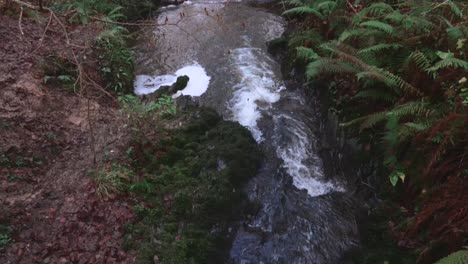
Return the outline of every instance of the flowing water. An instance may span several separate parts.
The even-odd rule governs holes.
[[[325,175],[323,162],[318,153],[316,131],[320,123],[314,110],[306,100],[302,90],[286,88],[282,80],[279,65],[267,52],[266,42],[281,36],[284,31],[285,23],[281,17],[240,2],[204,1],[193,1],[174,7],[166,7],[157,18],[159,24],[166,24],[145,32],[137,48],[138,58],[137,78],[135,84],[137,94],[151,93],[160,86],[173,83],[177,76],[186,75],[190,76],[189,87],[179,93],[199,97],[200,103],[214,108],[227,119],[236,121],[248,128],[265,153],[265,159],[259,174],[249,182],[245,189],[250,199],[260,205],[258,212],[241,223],[232,236],[233,241],[229,256],[229,263],[332,263],[339,263],[344,253],[357,245],[357,229],[354,217],[354,205],[343,181],[334,175]]]

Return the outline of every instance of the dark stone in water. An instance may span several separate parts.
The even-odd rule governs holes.
[[[189,80],[189,77],[185,75],[177,78],[176,82],[170,87],[169,92],[170,93],[172,94],[184,89],[187,85]]]
[[[163,95],[171,95],[176,93],[181,90],[183,90],[187,86],[189,79],[189,77],[184,75],[177,78],[176,82],[170,86],[162,86],[157,90],[153,93],[149,95],[148,96],[149,99],[156,99],[162,96]]]

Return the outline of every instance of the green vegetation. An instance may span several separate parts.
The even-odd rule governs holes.
[[[118,94],[130,93],[133,89],[134,69],[134,55],[130,47],[131,34],[127,28],[122,26],[122,22],[135,21],[147,15],[158,7],[159,1],[146,0],[142,1],[112,0],[114,1],[86,0],[74,1],[62,0],[52,2],[50,8],[54,11],[65,15],[68,23],[89,26],[99,31],[90,44],[91,52],[86,51],[61,58],[48,58],[43,65],[45,76],[45,83],[52,83],[59,84],[78,90],[80,85],[100,85],[110,92]],[[99,76],[91,81],[89,76]]]
[[[448,256],[436,262],[435,264],[461,264],[468,263],[468,251],[466,250],[462,250],[451,254]]]
[[[241,188],[246,181],[255,174],[261,160],[261,155],[254,140],[248,131],[237,123],[225,121],[213,110],[202,108],[193,108],[188,112],[176,113],[176,109],[171,97],[162,95],[156,102],[142,102],[135,96],[128,95],[120,97],[122,112],[126,117],[132,132],[132,142],[127,151],[126,160],[106,167],[90,175],[95,179],[98,194],[104,197],[126,193],[134,198],[135,221],[127,224],[124,246],[127,250],[137,250],[137,263],[153,263],[155,255],[163,263],[218,263],[221,259],[220,253],[227,244],[225,237],[231,222],[248,213],[250,206]],[[176,125],[177,129],[163,129]]]
[[[44,160],[29,152],[22,151],[15,149],[8,152],[3,151],[0,147],[0,168],[12,168],[31,167],[29,168],[41,166]]]
[[[328,91],[333,101],[333,109],[340,117],[345,128],[359,139],[364,147],[369,146],[369,156],[379,157],[385,169],[380,173],[389,180],[380,182],[383,191],[390,184],[397,187],[390,191],[391,197],[403,197],[402,205],[408,208],[402,221],[393,232],[404,244],[419,245],[419,264],[437,260],[430,253],[432,249],[442,251],[446,254],[461,246],[468,230],[462,229],[464,218],[456,215],[459,210],[466,210],[466,204],[462,209],[455,205],[456,199],[446,200],[446,207],[439,207],[439,201],[427,198],[437,196],[447,199],[443,194],[461,183],[466,186],[466,164],[463,159],[466,155],[467,84],[468,60],[467,46],[468,30],[466,16],[467,5],[462,1],[354,1],[325,1],[289,0],[291,7],[284,15],[298,18],[299,31],[289,39],[289,47],[294,50],[297,64],[303,67],[308,81],[321,80],[328,84]],[[450,227],[446,225],[431,225],[441,221],[452,221]],[[440,244],[452,245],[441,249]]]
[[[7,246],[12,243],[14,242],[14,241],[11,236],[12,234],[12,229],[8,226],[1,224],[0,225],[0,252]]]

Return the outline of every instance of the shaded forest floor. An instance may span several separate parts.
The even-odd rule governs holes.
[[[22,19],[22,36],[18,26],[18,18],[14,16],[0,15],[0,187],[0,224],[3,242],[10,245],[0,246],[0,263],[65,263],[70,260],[76,263],[134,263],[134,256],[121,250],[122,225],[133,218],[132,209],[127,200],[101,200],[95,193],[95,187],[88,175],[88,171],[118,154],[129,138],[114,102],[103,97],[88,101],[72,91],[59,87],[44,86],[43,81],[45,76],[41,69],[41,61],[48,56],[61,56],[65,51],[64,36],[51,28],[42,43],[43,27],[27,19]],[[92,27],[70,29],[71,34],[80,34],[82,42],[93,35]],[[94,132],[94,137],[90,137],[90,127]]]

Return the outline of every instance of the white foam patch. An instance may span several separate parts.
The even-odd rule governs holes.
[[[310,196],[319,196],[327,193],[331,191],[342,191],[341,187],[335,186],[334,183],[317,180],[324,177],[323,166],[322,161],[315,152],[311,150],[309,138],[306,132],[305,124],[298,120],[292,118],[286,115],[274,116],[275,127],[287,125],[288,137],[287,145],[278,145],[277,152],[278,156],[283,160],[283,166],[287,171],[293,180],[293,184],[299,189],[305,189]]]
[[[177,93],[184,95],[197,96],[201,96],[208,89],[211,77],[208,76],[204,68],[197,64],[184,67],[175,72],[176,76],[183,76],[185,75],[189,77],[189,81],[186,88],[185,88]]]
[[[272,103],[277,102],[280,98],[279,90],[283,87],[274,81],[275,76],[269,64],[265,62],[260,61],[254,52],[261,52],[261,49],[245,48],[234,49],[232,53],[234,59],[234,63],[240,74],[241,80],[238,84],[234,86],[234,96],[230,103],[230,107],[233,114],[233,119],[250,130],[257,142],[263,141],[263,136],[257,125],[257,121],[262,117],[260,110],[270,107]]]
[[[153,77],[154,76],[144,75],[137,75],[135,80],[134,83],[134,92],[136,95],[140,95],[149,94],[154,92],[160,88],[162,86],[172,85],[176,80],[177,77],[173,75],[165,75]]]
[[[169,86],[176,82],[177,78],[185,75],[189,77],[189,81],[187,87],[177,93],[177,96],[182,95],[196,96],[200,96],[205,93],[208,88],[210,81],[211,77],[208,76],[204,68],[196,63],[195,64],[184,67],[176,71],[174,75],[148,76],[150,75],[137,75],[134,84],[134,93],[137,95],[143,95],[152,93],[159,89],[162,86]]]

